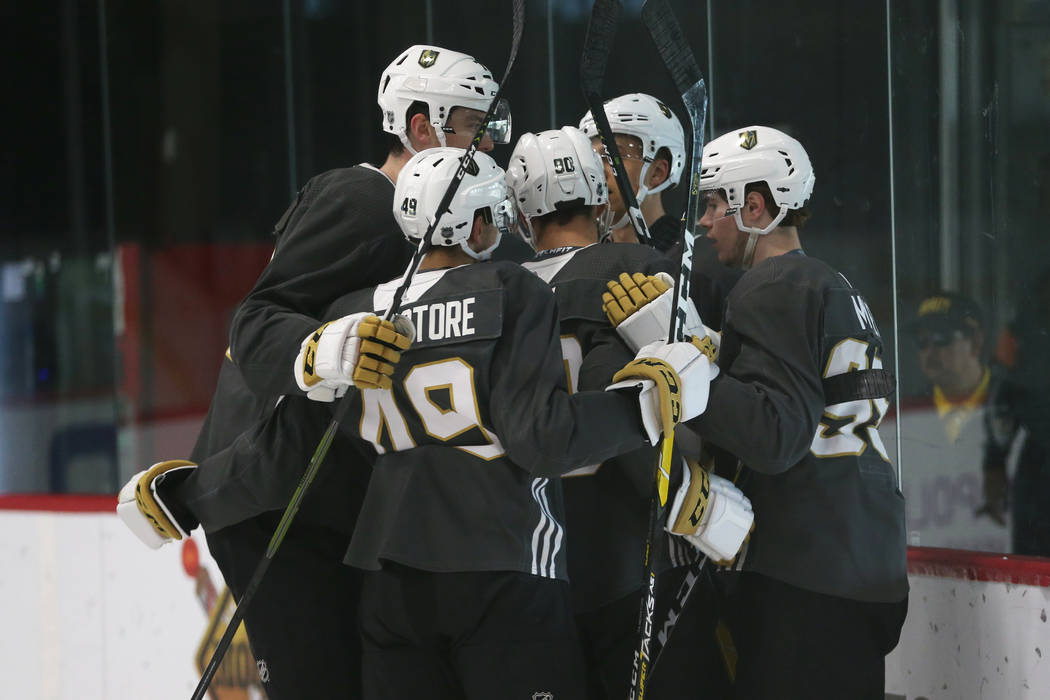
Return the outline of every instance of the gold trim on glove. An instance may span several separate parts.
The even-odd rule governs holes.
[[[318,328],[310,338],[306,345],[303,355],[302,373],[303,383],[309,389],[324,380],[315,373],[315,360],[319,342],[322,336],[324,330],[331,322],[324,324]]]
[[[356,333],[362,339],[359,359],[352,376],[353,383],[360,389],[390,389],[392,385],[390,377],[401,358],[401,351],[407,350],[411,346],[412,338],[400,332],[394,322],[380,319],[373,315],[364,318],[358,326]]]
[[[696,461],[687,458],[687,464],[690,471],[690,479],[689,486],[675,522],[670,530],[677,535],[691,535],[695,534],[705,514],[710,494],[710,479],[707,471]]]
[[[186,460],[169,460],[155,464],[140,477],[135,488],[135,497],[138,508],[144,516],[161,536],[181,541],[182,536],[177,526],[165,515],[164,511],[154,498],[151,488],[152,481],[166,472],[176,468],[188,466],[198,466],[194,462]]]
[[[636,359],[617,372],[613,378],[614,382],[632,378],[648,379],[653,381],[658,394],[663,437],[660,466],[657,478],[658,492],[661,507],[666,504],[669,488],[669,475],[674,428],[682,416],[681,395],[681,381],[676,371],[668,362],[655,358],[644,357]]]
[[[617,326],[648,303],[656,299],[668,290],[669,286],[661,278],[654,276],[648,276],[638,272],[633,274],[621,273],[617,281],[607,281],[608,292],[603,293],[603,310],[613,326]]]

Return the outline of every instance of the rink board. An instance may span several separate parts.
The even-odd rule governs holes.
[[[0,638],[0,669],[4,697],[50,700],[173,700],[189,697],[197,681],[198,650],[210,624],[201,586],[222,587],[221,578],[199,533],[194,539],[197,554],[180,542],[152,552],[139,543],[112,514],[113,498],[0,496],[0,614],[5,629]],[[946,698],[1044,698],[1050,686],[1050,561],[916,547],[909,553],[912,599],[900,645],[887,660],[887,698],[913,700]],[[225,688],[219,700],[257,697],[256,689],[247,686]]]

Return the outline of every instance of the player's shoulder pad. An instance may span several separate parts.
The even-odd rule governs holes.
[[[763,294],[767,293],[779,295],[789,293],[795,296],[805,293],[812,293],[819,297],[828,288],[842,283],[839,277],[832,268],[818,259],[799,254],[785,254],[768,258],[743,273],[733,290],[732,295],[738,297],[745,295]]]
[[[325,200],[336,202],[354,203],[355,211],[362,208],[368,217],[385,212],[392,218],[390,203],[393,191],[393,185],[383,173],[357,164],[357,166],[332,169],[311,177],[297,193],[294,199],[275,225],[273,235],[279,238],[285,233],[297,211],[307,211],[316,201]],[[380,204],[379,210],[373,203]]]
[[[843,284],[831,284],[824,290],[824,312],[823,325],[825,338],[832,339],[847,337],[862,338],[870,336],[881,340],[881,336],[873,314],[864,296],[846,282]]]
[[[611,267],[620,267],[614,278],[621,272],[642,272],[648,274],[654,274],[662,271],[673,275],[676,270],[677,258],[672,258],[650,246],[633,243],[608,243],[591,248],[598,268]]]
[[[563,321],[574,320],[586,320],[605,324],[607,320],[601,304],[602,293],[607,291],[607,283],[618,278],[621,273],[643,272],[647,275],[662,271],[673,275],[674,264],[661,253],[648,246],[626,243],[606,243],[579,250],[574,256],[551,280],[558,306],[559,319]]]

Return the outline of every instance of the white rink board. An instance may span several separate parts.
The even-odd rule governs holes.
[[[190,696],[198,678],[195,657],[209,620],[196,593],[197,584],[183,568],[180,543],[154,551],[146,549],[110,513],[0,511],[0,618],[5,622],[0,641],[0,696],[22,700],[183,700]],[[913,700],[1029,700],[1050,698],[1050,588],[913,575],[910,606],[900,645],[887,660],[887,698]],[[199,532],[194,539],[200,550],[200,563],[218,589],[223,583]],[[236,695],[241,698],[259,697],[253,688]]]
[[[196,595],[196,582],[183,568],[180,542],[153,552],[138,542],[115,516],[103,513],[62,513],[0,510],[0,615],[5,627],[0,638],[0,697],[47,700],[184,700],[190,696],[199,678],[194,659],[209,619]],[[217,589],[223,587],[221,576],[207,552],[203,536],[197,534],[201,566],[207,570]]]
[[[887,659],[887,697],[915,700],[1041,700],[1050,697],[1050,587],[910,575],[911,590],[908,615],[899,645]]]

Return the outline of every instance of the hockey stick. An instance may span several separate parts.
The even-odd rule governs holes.
[[[611,129],[601,96],[602,85],[621,8],[619,0],[595,0],[586,35],[581,59],[580,78],[583,94],[603,145],[612,163],[617,186],[631,222],[640,243],[652,245],[652,240],[636,199]]]
[[[323,462],[336,433],[352,402],[343,399],[334,410],[333,416],[291,498],[267,547],[266,553],[257,566],[223,634],[212,655],[190,700],[202,700],[246,612],[248,606],[286,535],[307,491]],[[517,54],[524,25],[524,0],[512,0],[513,24],[511,49],[506,68],[498,90],[440,203],[434,220],[428,228],[409,265],[389,307],[384,315],[384,320],[390,320],[398,310],[402,298],[423,257],[429,248],[428,243],[443,214],[447,209],[479,147],[489,123],[499,103],[504,83],[509,75]]]
[[[680,94],[692,128],[690,171],[691,175],[687,204],[683,217],[683,248],[674,292],[675,306],[668,331],[668,338],[683,341],[687,305],[689,300],[693,251],[693,237],[701,203],[700,181],[707,103],[707,89],[695,57],[667,0],[646,0],[641,13],[651,37]],[[680,614],[706,561],[706,556],[692,566],[680,595],[676,600],[678,610],[672,605],[659,634],[661,645],[659,654],[653,659],[649,671],[651,675],[668,641]],[[662,451],[669,465],[673,435],[670,440],[665,437]]]
[[[699,178],[702,166],[703,128],[706,116],[707,98],[706,87],[696,61],[667,0],[648,0],[642,9],[642,16],[653,40],[681,95],[693,130],[690,187],[686,209],[683,216],[683,249],[674,291],[675,305],[668,329],[668,340],[683,341],[691,275],[693,244],[692,232],[695,228],[699,209]],[[673,432],[662,439],[660,464],[655,492],[650,502],[649,523],[646,545],[646,570],[647,594],[641,605],[639,617],[639,646],[633,662],[630,700],[643,700],[647,681],[655,667],[656,659],[650,655],[652,639],[652,614],[655,607],[655,571],[650,548],[659,535],[662,508],[666,502],[674,439]],[[661,634],[664,644],[677,619],[675,615],[669,630],[666,621]]]
[[[612,163],[619,191],[640,243],[652,245],[652,240],[638,206],[609,123],[601,95],[601,89],[621,8],[619,0],[595,0],[587,30],[581,61],[581,87],[599,136]],[[645,595],[640,602],[638,621],[639,647],[632,660],[630,700],[642,700],[649,666],[656,581],[653,557],[653,545],[659,533],[658,522],[662,506],[666,501],[668,475],[662,457],[657,466],[658,470],[653,481],[643,561]]]

